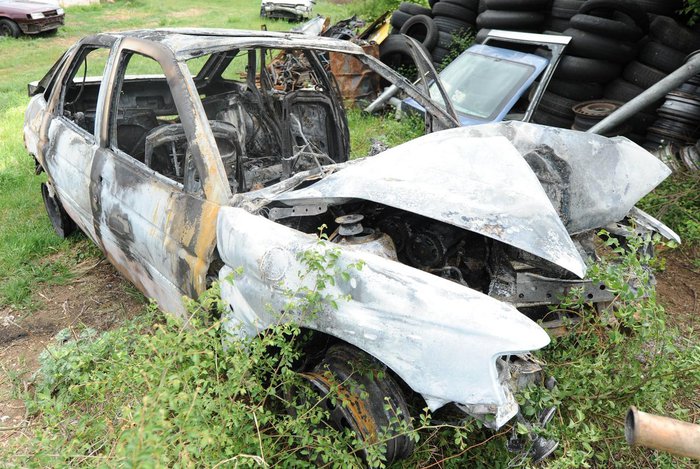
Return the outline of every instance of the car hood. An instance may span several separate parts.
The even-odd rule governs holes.
[[[319,203],[338,204],[355,199],[367,200],[421,215],[487,236],[543,258],[581,277],[585,276],[585,264],[538,179],[516,148],[504,137],[473,138],[466,135],[463,127],[427,135],[386,151],[379,155],[358,161],[306,188],[276,195],[273,199],[289,205],[299,205]]]
[[[57,5],[42,2],[24,1],[20,2],[10,1],[0,1],[0,11],[2,12],[20,14],[28,14],[58,9]]]

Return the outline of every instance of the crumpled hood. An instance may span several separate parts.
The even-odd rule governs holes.
[[[581,277],[585,276],[586,266],[538,179],[515,147],[505,137],[471,138],[465,134],[465,127],[427,135],[351,165],[306,188],[277,195],[275,199],[290,205],[321,202],[336,204],[352,199],[367,200],[421,215],[478,233],[516,247],[554,263]]]

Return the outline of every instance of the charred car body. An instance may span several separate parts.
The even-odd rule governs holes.
[[[362,271],[347,270],[350,280],[339,278],[329,292],[351,298],[313,317],[296,317],[302,327],[319,336],[318,361],[301,370],[320,391],[327,390],[318,367],[340,371],[365,356],[391,371],[364,399],[370,404],[339,409],[338,425],[348,425],[367,441],[389,422],[384,405],[386,399],[408,417],[405,393],[416,393],[434,411],[449,405],[497,429],[519,412],[512,388],[522,375],[536,376],[540,370],[525,354],[548,345],[549,335],[533,321],[539,307],[556,302],[556,295],[576,285],[589,289],[602,302],[607,289],[584,281],[586,257],[594,255],[585,241],[597,227],[625,219],[636,202],[669,174],[667,167],[627,139],[613,139],[522,123],[495,124],[433,133],[370,158],[348,162],[348,127],[335,82],[324,68],[329,53],[349,54],[394,84],[425,107],[428,131],[459,126],[453,112],[438,107],[422,92],[350,42],[282,33],[212,30],[162,30],[106,34],[85,38],[66,52],[42,81],[31,85],[25,124],[25,144],[49,179],[42,189],[46,207],[57,233],[66,235],[77,225],[137,287],[171,313],[184,315],[182,296],[197,297],[214,277],[222,279],[222,296],[231,308],[225,319],[231,334],[255,335],[279,320],[287,291],[308,281],[297,274],[303,269],[299,254],[317,245],[317,228],[325,223],[334,235],[324,249],[337,249],[340,268],[364,262]],[[386,450],[388,462],[410,454],[410,439],[397,435]],[[437,78],[427,56],[416,57],[428,84]],[[233,283],[226,281],[240,267],[244,274]]]

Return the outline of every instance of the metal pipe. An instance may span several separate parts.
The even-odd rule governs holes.
[[[643,446],[654,449],[665,451],[676,455],[688,457],[700,460],[700,426],[661,416],[654,415],[638,411],[633,405],[628,411],[625,421],[625,435],[627,442],[630,446]]]
[[[685,64],[635,98],[625,104],[617,110],[588,130],[587,132],[601,135],[616,128],[638,113],[642,111],[653,103],[661,99],[669,92],[674,90],[686,81],[700,72],[700,54],[694,53]]]

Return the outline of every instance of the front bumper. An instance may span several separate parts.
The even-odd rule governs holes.
[[[24,34],[37,34],[56,29],[65,24],[65,15],[58,15],[35,20],[28,20],[24,22],[17,22],[20,28]]]

